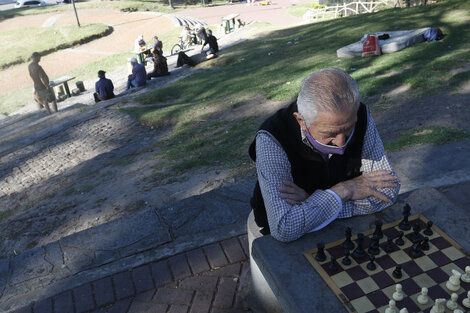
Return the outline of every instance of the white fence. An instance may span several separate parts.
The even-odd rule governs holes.
[[[341,5],[329,6],[329,7],[313,9],[314,8],[309,9],[303,16],[303,18],[309,20],[329,18],[335,18],[364,13],[368,13],[375,12],[377,7],[380,5],[388,7],[393,7],[397,6],[398,0],[387,0],[365,1],[360,0],[355,2],[345,3]]]

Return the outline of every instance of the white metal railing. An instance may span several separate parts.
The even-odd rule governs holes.
[[[303,18],[312,20],[315,19],[323,19],[327,17],[334,18],[351,15],[364,13],[368,13],[375,12],[376,8],[380,5],[384,5],[388,7],[395,7],[398,0],[384,0],[362,1],[360,0],[355,2],[345,3],[341,5],[330,6],[323,8],[311,8],[304,14]]]

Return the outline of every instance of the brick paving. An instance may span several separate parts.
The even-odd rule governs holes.
[[[37,302],[14,313],[192,313],[242,313],[251,312],[249,308],[245,307],[243,300],[240,296],[240,287],[242,275],[249,268],[248,245],[247,235],[242,235],[180,254],[171,257],[115,274],[61,293],[55,296]]]

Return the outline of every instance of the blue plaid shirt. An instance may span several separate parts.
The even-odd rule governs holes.
[[[392,204],[372,197],[361,200],[343,202],[332,190],[317,190],[301,204],[291,205],[281,198],[278,189],[284,180],[294,181],[291,174],[291,165],[285,152],[278,141],[268,132],[263,130],[258,132],[256,139],[256,165],[258,178],[266,209],[271,235],[278,240],[286,242],[292,241],[297,239],[306,233],[321,229],[337,218],[346,218],[356,215],[363,215],[381,211]],[[393,171],[386,154],[376,126],[370,112],[368,112],[368,123],[362,151],[362,161],[361,172],[367,173],[379,170]],[[397,198],[400,186],[398,183],[396,188],[390,188],[378,189],[383,193],[394,203]],[[303,135],[299,126],[299,135]],[[311,147],[307,140],[303,142]]]

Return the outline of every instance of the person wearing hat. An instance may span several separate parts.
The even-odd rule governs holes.
[[[49,85],[49,79],[47,75],[43,69],[39,64],[40,58],[40,54],[34,51],[31,57],[32,63],[29,64],[28,68],[30,76],[34,83],[34,98],[47,110],[48,114],[51,114],[51,110],[48,103],[52,103],[52,112],[58,112],[56,98],[53,89]]]
[[[114,88],[113,84],[111,80],[105,77],[105,71],[99,69],[98,74],[99,79],[95,84],[95,92],[93,95],[96,103],[100,101],[105,100],[111,99],[115,97],[114,92]]]
[[[134,47],[134,51],[137,52],[139,52],[145,50],[146,44],[146,43],[142,34],[140,34],[135,41]]]
[[[139,64],[136,59],[137,58],[133,57],[128,59],[128,60],[132,67],[132,74],[128,76],[127,89],[129,89],[133,87],[138,87],[145,86],[147,82],[147,75],[146,70],[144,64]]]

